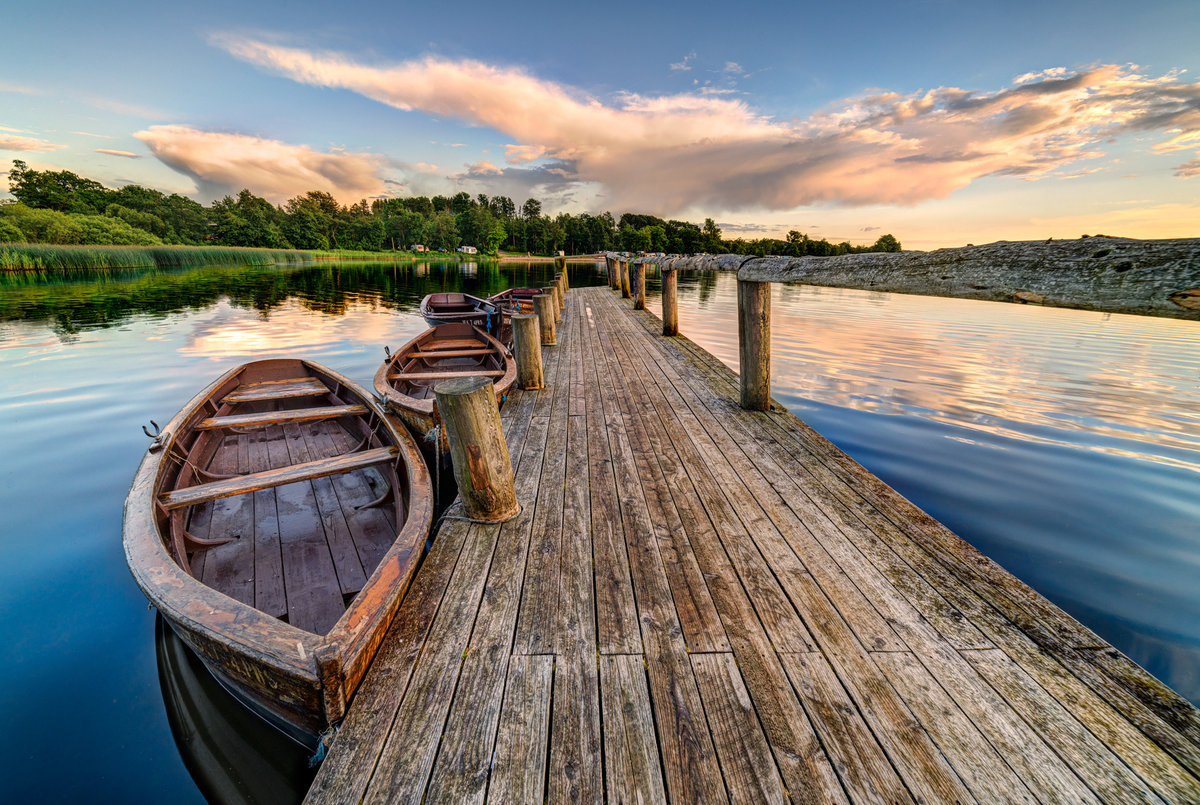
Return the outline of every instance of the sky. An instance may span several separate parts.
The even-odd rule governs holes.
[[[693,3],[429,2],[252,3],[68,2],[6,9],[0,58],[0,174],[17,158],[37,169],[67,169],[114,187],[134,183],[208,202],[246,187],[278,204],[310,190],[326,190],[341,200],[462,192],[540,199],[546,212],[638,212],[698,222],[712,216],[728,237],[783,237],[790,229],[835,242],[869,243],[888,231],[911,250],[1098,234],[1144,238],[1200,236],[1200,0],[1074,1],[979,0]]]

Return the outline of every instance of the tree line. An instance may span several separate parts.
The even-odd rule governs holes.
[[[453,251],[461,245],[475,246],[482,254],[496,254],[498,250],[543,254],[588,254],[612,250],[633,252],[774,254],[792,256],[841,254],[864,251],[900,251],[900,243],[888,233],[868,247],[814,239],[794,230],[784,239],[723,239],[721,229],[710,217],[700,224],[635,213],[613,214],[544,214],[540,200],[530,198],[518,207],[510,197],[467,193],[366,200],[344,207],[329,193],[313,190],[277,206],[245,189],[205,206],[192,199],[131,184],[115,190],[69,171],[38,171],[15,159],[9,174],[9,190],[16,201],[0,202],[0,242],[137,245],[200,244],[307,250],[398,251],[420,244],[431,250]]]

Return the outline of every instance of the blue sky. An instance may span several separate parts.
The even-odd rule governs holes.
[[[548,211],[637,211],[696,220],[712,216],[731,234],[758,236],[799,229],[817,237],[868,243],[885,230],[913,248],[1101,233],[1142,237],[1195,236],[1200,202],[1200,2],[928,2],[686,4],[426,3],[153,4],[141,2],[44,4],[6,13],[0,64],[0,172],[16,157],[36,167],[70,169],[113,186],[134,182],[207,200],[246,187],[279,203],[308,189],[326,189],[348,202],[361,197],[464,191],[542,198]]]

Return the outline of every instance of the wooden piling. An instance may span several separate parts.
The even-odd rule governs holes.
[[[562,318],[561,306],[561,299],[557,285],[553,285],[542,288],[542,293],[550,297],[552,301],[551,306],[551,312],[555,322],[561,322]]]
[[[511,463],[500,420],[494,385],[489,378],[474,376],[444,381],[434,388],[437,406],[446,429],[455,480],[467,516],[476,520],[499,521],[509,519],[519,511]]]
[[[552,293],[546,293],[547,289],[543,289],[543,293],[533,297],[535,312],[539,319],[541,335],[541,345],[546,346],[556,345],[554,298]]]
[[[770,409],[770,283],[738,280],[739,371],[740,375],[740,404],[743,409],[765,411]]]
[[[513,352],[517,367],[516,387],[528,390],[545,388],[541,349],[541,339],[539,329],[539,317],[535,314],[513,314],[511,318],[513,338]]]
[[[663,336],[675,336],[679,334],[678,321],[678,304],[677,271],[673,270],[663,270],[662,275],[662,289],[661,293]]]
[[[563,280],[563,291],[569,290],[569,283],[567,274],[566,261],[566,257],[555,257],[555,263],[557,272],[562,274]]]
[[[634,262],[632,275],[631,290],[634,300],[633,309],[638,310],[645,309],[646,285],[646,276],[648,269],[648,264],[640,260]]]
[[[626,299],[631,298],[629,271],[629,261],[623,259],[620,263],[620,277],[622,297]]]

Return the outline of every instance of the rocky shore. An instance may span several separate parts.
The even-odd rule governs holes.
[[[666,269],[737,270],[740,280],[787,282],[912,294],[966,298],[1200,320],[1200,239],[1139,240],[1096,236],[1067,241],[1000,242],[925,252],[867,253],[828,257],[749,257],[742,255],[706,255],[672,258],[640,258]]]

